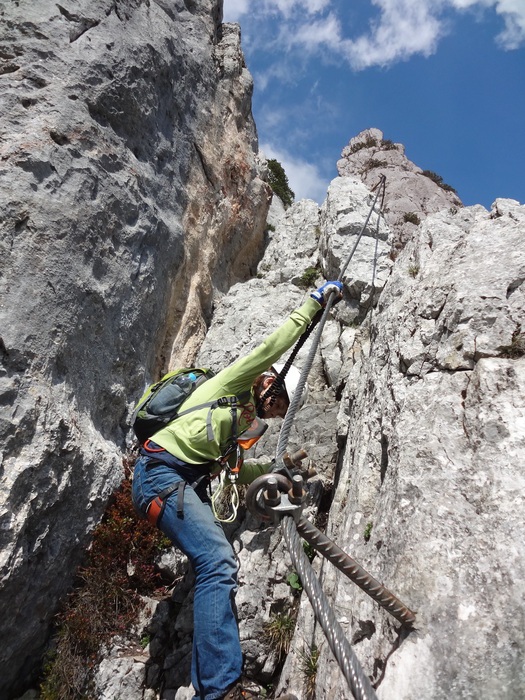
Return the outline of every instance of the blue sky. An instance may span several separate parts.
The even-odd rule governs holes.
[[[224,0],[224,21],[235,21],[241,24],[242,45],[248,67],[254,78],[253,111],[262,152],[282,162],[297,199],[307,197],[322,203],[329,181],[337,176],[336,163],[349,140],[367,127],[382,129],[385,138],[404,144],[407,157],[422,168],[434,171],[455,188],[465,205],[482,204],[489,209],[496,197],[509,197],[525,203],[525,0]]]

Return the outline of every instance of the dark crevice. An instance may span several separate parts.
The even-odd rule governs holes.
[[[20,69],[20,66],[16,64],[12,63],[8,63],[1,66],[0,67],[0,75],[4,75],[16,72]]]
[[[61,14],[67,21],[75,23],[77,26],[71,29],[69,37],[70,43],[72,43],[82,36],[86,32],[100,23],[100,20],[96,20],[91,18],[87,18],[70,12],[65,8],[58,4],[56,5]]]
[[[329,483],[330,484],[323,484],[323,491],[320,497],[314,524],[320,531],[325,532],[334,494],[334,485]]]
[[[388,467],[388,439],[383,433],[381,436],[381,453],[380,476],[381,484],[383,484],[384,480]]]
[[[513,282],[507,287],[506,296],[507,300],[517,289],[519,289],[524,282],[525,278],[521,277],[523,278],[519,278]]]
[[[197,153],[205,176],[209,183],[214,187],[217,185],[216,180],[211,169],[207,163],[204,155],[197,143],[194,143],[194,146]]]
[[[334,474],[334,486],[333,484],[334,491],[337,489],[341,472],[344,456],[347,440],[347,435],[337,435],[337,446],[338,450],[337,455],[337,459]]]
[[[62,146],[68,143],[69,143],[69,138],[65,135],[54,131],[50,131],[50,136],[53,141],[59,145]]]

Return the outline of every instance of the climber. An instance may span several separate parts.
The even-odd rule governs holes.
[[[237,585],[237,563],[233,550],[217,520],[213,516],[206,490],[210,475],[217,467],[217,463],[232,444],[232,432],[240,437],[252,424],[256,417],[271,418],[285,415],[297,384],[297,369],[291,368],[284,380],[284,386],[273,400],[267,391],[278,378],[276,360],[293,345],[331,295],[338,301],[342,294],[342,282],[327,282],[310,296],[300,308],[293,312],[285,323],[245,357],[241,358],[198,387],[184,403],[185,409],[233,394],[239,398],[239,405],[232,411],[231,404],[219,405],[211,414],[208,407],[191,411],[175,419],[146,442],[136,463],[133,481],[133,501],[138,511],[146,518],[150,507],[156,507],[156,524],[189,559],[195,573],[193,653],[191,675],[195,693],[194,700],[233,700],[238,694],[242,668],[242,657],[237,622],[234,610],[234,597]],[[270,465],[248,465],[243,462],[242,448],[236,444],[227,464],[237,478],[237,483],[246,484],[270,469]]]

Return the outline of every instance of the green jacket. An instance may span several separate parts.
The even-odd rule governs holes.
[[[245,398],[237,410],[238,430],[239,435],[248,428],[256,416],[256,407],[252,386],[256,378],[263,372],[269,369],[295,342],[302,334],[316,313],[321,307],[315,300],[309,298],[302,306],[291,314],[287,321],[256,348],[246,356],[241,358],[196,389],[184,403],[184,410],[226,396],[240,396],[244,394]],[[231,407],[216,407],[211,414],[213,440],[208,440],[207,423],[210,408],[199,409],[176,419],[154,435],[153,440],[162,447],[179,459],[191,464],[208,464],[219,459],[231,444],[232,432]],[[248,483],[267,470],[267,465],[242,465],[238,483]]]

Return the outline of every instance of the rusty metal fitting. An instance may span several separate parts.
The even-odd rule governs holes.
[[[252,482],[246,493],[246,504],[252,513],[266,520],[271,520],[273,524],[277,525],[282,517],[291,515],[297,523],[301,517],[306,494],[303,490],[301,476],[295,487],[297,495],[292,502],[294,485],[289,479],[278,473],[263,474]],[[270,504],[277,501],[274,506]]]
[[[294,468],[301,468],[302,466],[301,462],[308,457],[307,453],[304,449],[300,449],[290,455],[287,451],[282,457],[283,462],[287,468],[291,469]]]
[[[274,507],[280,504],[281,500],[280,492],[278,486],[278,480],[273,476],[267,479],[266,485],[267,487],[263,495],[263,499],[265,507]]]
[[[288,492],[288,498],[290,502],[294,505],[301,505],[306,500],[307,494],[303,487],[304,483],[303,478],[300,474],[295,474],[292,479],[292,488]]]

